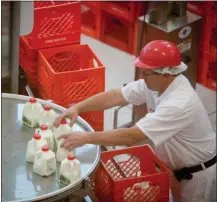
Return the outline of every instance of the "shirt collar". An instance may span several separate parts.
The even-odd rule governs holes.
[[[179,86],[180,86],[180,85],[183,75],[181,74],[177,76],[167,88],[158,98],[156,104],[159,104],[164,98],[168,96],[168,94],[174,90]]]

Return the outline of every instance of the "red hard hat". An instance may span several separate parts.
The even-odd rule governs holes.
[[[133,63],[136,67],[150,69],[166,67],[173,67],[177,66],[181,64],[181,57],[180,52],[176,45],[168,41],[161,40],[157,40],[149,43],[143,47],[140,53],[139,57],[136,58]]]

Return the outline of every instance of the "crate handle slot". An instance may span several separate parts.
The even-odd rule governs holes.
[[[96,67],[94,68],[99,67],[99,65],[96,59],[93,58],[93,66]]]
[[[123,162],[128,161],[131,157],[131,155],[129,154],[119,154],[121,155],[116,155],[114,158],[116,162]]]
[[[118,25],[122,25],[122,24],[119,20],[115,19],[112,19],[112,22]]]
[[[156,170],[160,173],[163,172],[161,170],[161,166],[155,161],[154,162]]]
[[[64,52],[60,52],[55,54],[54,58],[58,61],[71,59],[73,55],[72,52],[68,51]]]

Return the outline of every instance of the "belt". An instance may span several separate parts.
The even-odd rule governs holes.
[[[193,177],[192,173],[195,173],[210,167],[216,163],[217,161],[217,156],[214,157],[208,161],[204,163],[202,163],[199,165],[194,166],[190,167],[185,167],[179,170],[175,170],[174,173],[175,176],[178,181],[180,182],[185,179],[187,180],[191,180]]]

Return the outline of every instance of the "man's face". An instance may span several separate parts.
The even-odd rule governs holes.
[[[140,69],[141,73],[140,78],[144,80],[148,88],[153,91],[158,91],[160,90],[162,85],[163,79],[164,78],[163,75],[156,73],[149,69]]]

